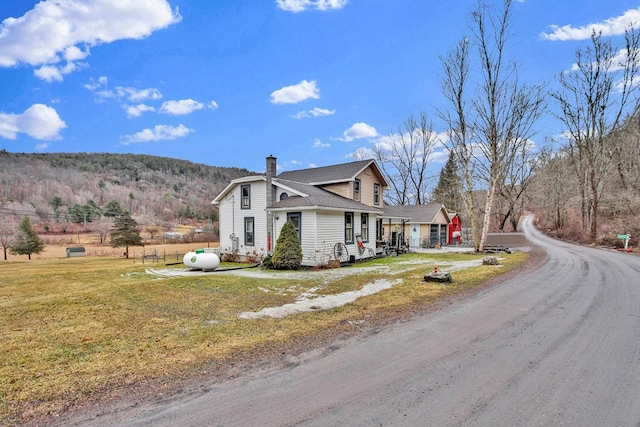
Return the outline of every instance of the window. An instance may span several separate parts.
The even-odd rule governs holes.
[[[345,243],[349,244],[354,242],[354,214],[351,212],[346,212],[345,215]]]
[[[362,215],[361,213],[361,229],[362,227],[361,234],[363,242],[368,242],[369,238],[369,228],[368,219],[369,215],[367,213],[363,213]]]
[[[289,197],[287,193],[286,192],[282,192],[279,197],[280,201],[287,199]]]
[[[374,205],[379,206],[380,204],[380,184],[376,183],[374,183]]]
[[[251,189],[250,185],[241,185],[241,209],[250,209],[251,207]]]
[[[360,201],[361,186],[361,182],[359,179],[355,179],[354,184],[354,200],[359,201]]]
[[[299,240],[301,241],[301,213],[299,212],[290,212],[292,213],[287,213],[287,222],[291,221],[293,223],[294,227],[297,231]]]
[[[254,246],[255,242],[254,237],[254,218],[252,217],[245,217],[244,219],[245,241],[245,246]]]

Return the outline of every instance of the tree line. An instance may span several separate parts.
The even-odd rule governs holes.
[[[31,223],[29,216],[24,216],[16,228],[14,233],[0,233],[0,245],[3,250],[4,261],[8,259],[8,252],[15,255],[27,255],[28,259],[31,260],[31,255],[41,253],[45,247],[45,243],[40,237],[38,233]],[[139,225],[131,216],[128,211],[123,211],[115,217],[110,233],[110,245],[113,247],[125,247],[125,257],[129,259],[129,246],[143,246]]]
[[[26,214],[42,228],[58,232],[79,225],[95,225],[103,220],[108,220],[126,210],[143,223],[169,227],[180,221],[210,222],[217,220],[217,212],[210,202],[221,189],[231,180],[251,173],[243,169],[209,166],[186,161],[146,155],[94,153],[71,153],[31,154],[9,153],[0,149],[0,222],[13,226]]]

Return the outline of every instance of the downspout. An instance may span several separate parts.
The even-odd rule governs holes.
[[[275,203],[275,192],[272,181],[276,174],[276,158],[270,154],[266,159],[266,207],[267,243],[267,253],[272,255],[273,247],[274,215],[272,211],[267,209]]]

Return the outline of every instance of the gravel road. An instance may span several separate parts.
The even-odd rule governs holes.
[[[486,289],[476,296],[431,313],[383,328],[368,335],[302,355],[283,368],[248,373],[238,378],[164,400],[144,404],[84,421],[78,425],[173,426],[177,425],[272,426],[298,425],[403,426],[636,426],[640,425],[640,259],[635,255],[581,247],[553,241],[535,232],[528,217],[525,221],[525,232],[529,240],[547,250],[548,258],[540,270],[527,272]]]

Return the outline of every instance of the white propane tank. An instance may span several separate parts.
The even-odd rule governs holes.
[[[184,255],[183,259],[183,263],[186,267],[194,269],[211,270],[215,270],[220,264],[220,260],[218,256],[214,253],[210,251],[206,251],[205,249],[199,249],[194,252],[188,252]]]

